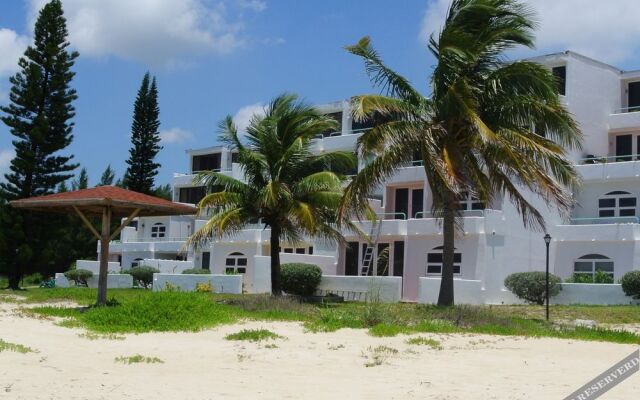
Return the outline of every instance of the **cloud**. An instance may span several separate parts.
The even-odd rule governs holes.
[[[15,155],[14,151],[11,149],[0,149],[0,181],[4,181],[4,175],[9,172],[9,168],[11,161]]]
[[[182,143],[193,140],[195,136],[190,132],[177,127],[166,130],[160,132],[161,143],[165,144],[169,144]]]
[[[265,10],[267,6],[265,1],[259,0],[238,0],[238,4],[240,7],[249,9],[256,12],[260,12]]]
[[[532,0],[527,3],[537,12],[540,25],[536,33],[537,53],[571,50],[610,63],[619,63],[630,59],[640,52],[640,25],[638,21],[638,0],[615,0],[615,2],[604,2],[600,0]],[[428,6],[423,19],[420,34],[420,40],[426,40],[431,32],[439,32],[445,17],[450,0],[433,0]]]
[[[148,64],[172,67],[190,64],[189,58],[205,54],[222,54],[231,52],[245,44],[241,34],[243,26],[239,15],[233,23],[224,2],[214,3],[204,0],[62,0],[68,25],[70,43],[84,56],[102,57],[115,56]],[[35,20],[38,11],[48,0],[30,0],[30,25]],[[262,1],[245,1],[240,2],[249,10],[260,11],[266,6]]]
[[[29,43],[29,39],[26,37],[18,34],[12,30],[4,28],[0,28],[0,54],[3,54],[0,58],[0,77],[8,76],[14,73],[18,70],[18,61],[24,52]]]
[[[249,126],[251,119],[255,116],[260,116],[264,115],[265,111],[265,105],[261,103],[256,103],[240,108],[233,117],[233,120],[237,127],[240,133],[245,133],[248,126]]]

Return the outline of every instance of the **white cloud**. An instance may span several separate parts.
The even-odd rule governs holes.
[[[536,33],[538,53],[567,50],[571,50],[610,63],[617,63],[625,61],[637,55],[640,50],[640,25],[638,21],[638,0],[617,0],[613,1],[591,0],[530,0],[526,2],[537,12],[540,25]],[[433,0],[427,8],[421,27],[420,39],[425,40],[431,32],[438,32],[444,20],[450,0]]]
[[[211,53],[229,53],[244,44],[240,34],[242,29],[242,22],[231,22],[225,5],[221,2],[213,4],[205,0],[63,0],[63,4],[68,24],[70,43],[84,56],[104,57],[113,55],[149,64],[173,67],[189,64],[189,57]],[[38,11],[48,0],[30,0],[30,24],[35,20]],[[261,11],[261,1],[245,1],[247,8],[253,11]]]
[[[238,3],[240,7],[250,9],[256,12],[260,12],[265,10],[267,6],[265,1],[261,0],[239,0]]]
[[[161,139],[161,143],[166,144],[183,143],[194,139],[194,135],[190,132],[177,127],[175,127],[170,129],[161,131],[159,135]]]
[[[18,70],[18,60],[23,55],[24,51],[30,42],[27,37],[18,34],[12,30],[4,28],[0,28],[0,54],[2,55],[0,58],[0,77],[4,77],[13,74]]]
[[[265,105],[261,103],[256,103],[240,108],[233,117],[233,120],[237,127],[240,133],[245,133],[248,126],[251,120],[255,116],[261,116],[265,114]]]
[[[0,181],[4,181],[4,174],[8,173],[10,164],[15,155],[14,151],[11,149],[0,149]]]

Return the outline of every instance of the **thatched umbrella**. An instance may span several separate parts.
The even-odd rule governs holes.
[[[107,297],[107,272],[109,252],[109,242],[136,217],[141,216],[191,215],[196,213],[196,208],[192,206],[178,203],[112,186],[101,186],[93,188],[22,199],[10,202],[13,207],[23,209],[38,211],[46,211],[64,213],[76,213],[95,236],[101,242],[100,253],[100,264],[97,305],[105,305]],[[101,234],[92,224],[86,216],[102,216]],[[110,230],[112,217],[126,217],[125,221],[116,229],[112,233]]]

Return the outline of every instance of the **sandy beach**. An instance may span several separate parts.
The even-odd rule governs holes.
[[[248,399],[339,399],[561,399],[629,354],[637,347],[629,345],[545,339],[532,339],[478,335],[447,335],[427,334],[381,338],[372,337],[364,330],[343,329],[332,333],[307,333],[299,323],[254,322],[225,326],[196,333],[164,333],[118,335],[125,338],[91,340],[81,335],[86,331],[56,326],[55,321],[31,318],[20,314],[15,304],[0,303],[0,339],[30,347],[38,352],[24,354],[6,351],[0,353],[0,399]],[[268,329],[286,338],[255,343],[224,340],[226,334],[254,328]],[[640,373],[605,394],[602,399],[636,399],[640,384]],[[136,355],[158,358],[164,362],[127,364],[116,362],[115,357]],[[416,335],[441,341],[442,349],[407,344],[406,340]],[[387,349],[374,359],[375,348]]]

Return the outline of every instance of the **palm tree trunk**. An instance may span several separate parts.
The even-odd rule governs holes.
[[[280,267],[280,226],[271,226],[270,247],[271,280],[272,288],[272,295],[277,296],[281,296],[282,294],[281,286]]]
[[[438,306],[454,306],[454,293],[453,270],[455,247],[455,197],[450,194],[447,194],[443,206],[443,258],[441,284],[438,299]]]

